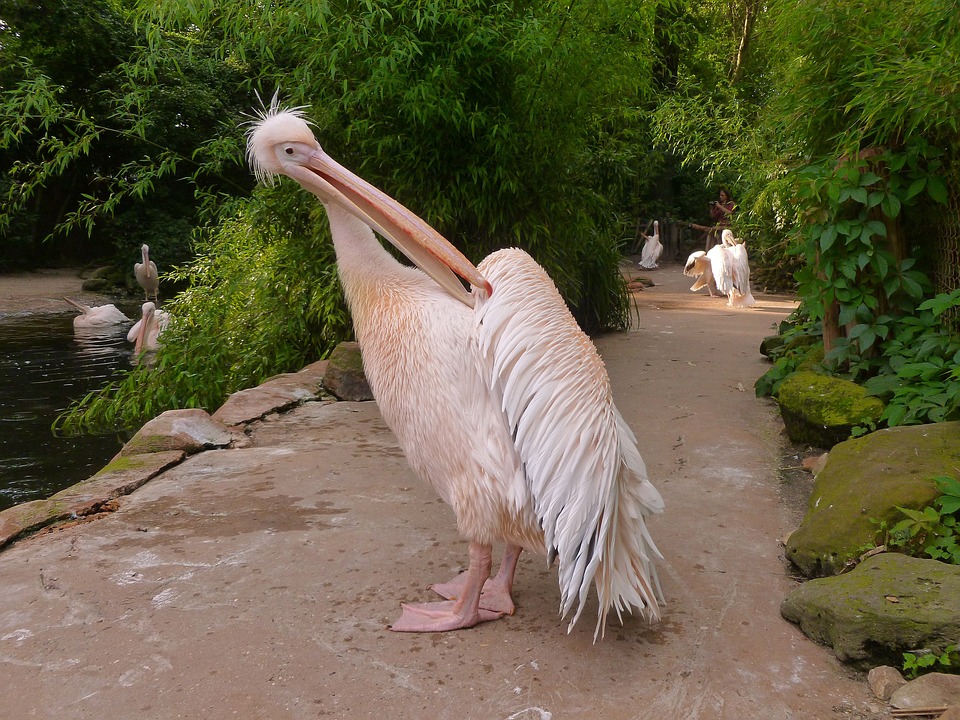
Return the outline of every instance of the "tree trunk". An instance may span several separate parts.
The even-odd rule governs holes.
[[[829,353],[838,338],[842,336],[841,329],[839,323],[839,304],[836,300],[826,307],[824,316],[822,322],[822,332],[824,348],[824,354]]]
[[[731,72],[730,81],[731,85],[737,84],[741,76],[752,36],[753,27],[755,22],[757,11],[757,4],[756,0],[747,0],[744,4],[744,13],[742,25],[742,29],[736,54]]]

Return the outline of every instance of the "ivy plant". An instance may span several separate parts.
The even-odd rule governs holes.
[[[920,651],[908,652],[903,654],[904,661],[903,666],[904,671],[908,678],[913,679],[923,674],[933,672],[950,673],[955,674],[960,673],[960,644],[950,644],[942,652]]]
[[[898,507],[904,518],[888,529],[882,528],[884,544],[888,547],[916,557],[925,557],[960,566],[960,481],[948,476],[939,476],[933,480],[941,494],[934,501],[932,505],[920,510]]]
[[[831,320],[845,333],[835,339],[817,368],[860,383],[887,403],[880,422],[889,426],[941,421],[960,418],[960,339],[954,318],[960,306],[960,289],[931,296],[931,282],[914,256],[923,246],[916,238],[905,238],[901,220],[905,211],[925,200],[943,204],[947,198],[939,151],[918,140],[900,151],[888,149],[832,163],[824,162],[806,167],[797,186],[798,201],[806,210],[806,222],[799,231],[794,252],[812,260],[796,275],[804,309],[785,338],[784,349],[772,357],[774,365],[755,385],[758,394],[774,394],[780,381],[809,359],[809,348],[794,349],[789,341],[794,335],[821,335],[825,322]]]

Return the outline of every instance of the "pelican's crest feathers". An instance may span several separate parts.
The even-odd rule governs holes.
[[[298,106],[285,108],[280,105],[276,92],[271,100],[269,107],[264,106],[259,110],[254,111],[254,117],[247,125],[247,160],[259,182],[271,186],[279,172],[279,166],[273,153],[273,147],[280,141],[294,141],[314,145],[318,145],[305,114],[307,106]]]

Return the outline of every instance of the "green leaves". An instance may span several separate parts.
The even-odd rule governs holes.
[[[258,191],[248,206],[197,241],[197,258],[190,266],[171,272],[166,278],[188,288],[166,307],[173,315],[172,325],[164,333],[153,365],[139,364],[123,379],[85,397],[57,420],[57,428],[64,433],[92,432],[99,433],[122,429],[134,429],[162,411],[184,407],[202,407],[211,411],[220,406],[229,393],[250,387],[277,373],[294,371],[329,354],[339,342],[351,336],[350,320],[343,301],[326,227],[315,215],[314,203],[302,203],[302,191],[291,185]]]
[[[906,518],[895,524],[888,532],[887,546],[917,556],[924,556],[952,564],[960,564],[960,490],[960,482],[950,476],[940,476],[932,479],[941,494],[934,500],[933,505],[921,509],[897,508]]]
[[[913,679],[927,672],[960,673],[960,647],[956,644],[950,644],[944,648],[942,652],[932,652],[928,650],[903,653],[903,668],[907,677]]]

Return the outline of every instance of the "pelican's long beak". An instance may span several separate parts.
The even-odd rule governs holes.
[[[420,217],[392,198],[339,164],[321,149],[316,149],[309,156],[301,176],[296,178],[309,189],[317,187],[317,179],[323,185],[313,192],[324,201],[334,201],[379,232],[422,270],[454,297],[472,307],[475,299],[457,278],[457,274],[470,284],[492,295],[492,287],[475,266],[455,247]],[[288,166],[287,173],[295,169]]]
[[[146,338],[149,332],[149,327],[153,321],[155,311],[153,307],[147,307],[147,305],[152,305],[152,303],[145,303],[142,309],[142,314],[140,326],[135,340],[134,351],[134,357],[139,356],[144,348]]]

